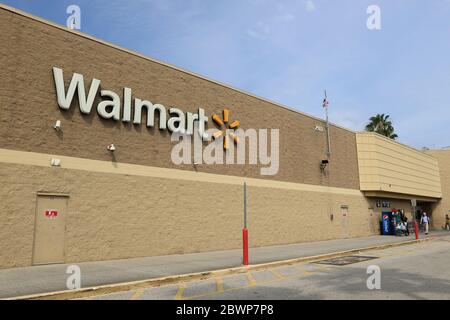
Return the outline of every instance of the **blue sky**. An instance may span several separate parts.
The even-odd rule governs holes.
[[[283,104],[315,116],[324,117],[321,104],[325,87],[330,98],[330,121],[355,130],[362,130],[369,117],[377,113],[391,114],[400,141],[418,148],[424,147],[437,148],[450,146],[450,106],[448,94],[450,90],[450,0],[202,0],[61,0],[17,1],[8,0],[1,2],[64,25],[68,16],[66,7],[76,3],[81,9],[81,31],[105,40]],[[366,12],[368,6],[374,4],[381,8],[381,30],[369,30],[365,24],[369,16]]]

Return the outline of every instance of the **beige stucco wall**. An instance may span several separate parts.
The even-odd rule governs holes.
[[[25,14],[0,6],[0,65],[2,72],[0,79],[0,103],[2,110],[0,114],[0,148],[62,155],[107,161],[113,160],[105,146],[114,143],[117,147],[114,160],[118,162],[237,176],[244,176],[264,179],[359,189],[355,134],[351,131],[332,125],[330,130],[332,154],[326,178],[321,174],[319,167],[320,161],[326,158],[327,145],[325,132],[314,130],[316,125],[325,126],[324,121],[286,108],[279,105],[143,56]],[[96,106],[101,100],[97,93],[91,115],[81,115],[76,97],[69,111],[61,110],[58,106],[52,71],[53,66],[61,67],[64,71],[66,89],[74,72],[84,75],[85,87],[95,78],[101,80],[101,89],[115,91],[122,99],[124,86],[132,88],[132,97],[144,99],[164,105],[167,109],[174,106],[186,112],[196,112],[199,107],[204,108],[208,116],[221,113],[224,108],[230,108],[230,120],[240,120],[242,129],[280,129],[279,171],[276,175],[260,177],[260,165],[212,165],[195,168],[191,165],[175,166],[170,157],[172,146],[170,132],[124,122],[104,119],[97,115]],[[57,119],[61,121],[62,130],[57,133],[52,127]],[[210,129],[216,126],[209,120]]]
[[[62,193],[70,195],[67,215],[65,261],[75,262],[240,248],[243,218],[242,187],[244,181],[248,181],[250,246],[259,246],[361,236],[374,233],[368,214],[368,203],[360,191],[354,132],[334,125],[330,126],[332,155],[327,169],[322,173],[319,164],[327,155],[326,133],[314,128],[325,125],[324,121],[205,78],[1,5],[0,6],[0,63],[2,74],[0,78],[0,201],[0,267],[26,266],[32,264],[37,192]],[[81,115],[76,96],[68,112],[58,107],[52,71],[54,65],[64,70],[66,89],[74,72],[83,74],[87,86],[94,77],[101,80],[101,89],[112,90],[122,96],[124,86],[132,88],[133,98],[139,98],[162,104],[167,108],[176,106],[186,112],[196,112],[199,107],[204,108],[208,117],[227,108],[231,111],[230,119],[239,120],[243,129],[280,129],[279,170],[275,176],[260,176],[261,165],[175,165],[170,158],[172,146],[169,132],[123,122],[103,119],[96,114],[95,108],[101,99],[98,93],[90,115]],[[61,168],[50,167],[51,157],[61,159]],[[347,228],[344,223],[341,206],[348,206]],[[113,156],[105,147],[112,142],[118,147]],[[57,119],[61,121],[63,130],[57,131],[52,127]]]
[[[433,223],[434,227],[440,229],[445,223],[445,214],[450,214],[450,150],[430,150],[426,152],[431,155],[437,159],[439,165],[441,181],[442,185],[442,199],[433,206]]]
[[[369,235],[373,233],[368,210],[369,204],[360,192],[356,190],[261,180],[133,165],[58,156],[61,161],[61,168],[51,167],[50,160],[54,155],[20,152],[2,149],[0,153],[0,196],[2,203],[0,214],[0,267],[28,266],[32,263],[35,212],[37,192],[52,192],[69,194],[66,233],[66,262],[75,262],[240,248],[243,217],[242,183],[248,181],[248,215],[251,247],[340,238],[345,236],[341,212],[341,205],[349,206],[348,223],[348,236],[352,237]],[[335,215],[332,222],[329,214]]]
[[[434,198],[441,198],[442,194],[438,162],[435,158],[429,155],[375,133],[357,133],[357,146],[360,180],[360,186],[362,191],[377,191],[409,195],[413,198],[419,196]]]

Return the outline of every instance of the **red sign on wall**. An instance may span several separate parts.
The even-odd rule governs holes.
[[[50,209],[45,211],[45,217],[50,218],[56,218],[58,215],[58,211],[53,209]]]

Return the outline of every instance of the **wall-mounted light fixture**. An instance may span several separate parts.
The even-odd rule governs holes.
[[[324,132],[325,130],[323,126],[317,125],[314,127],[314,130],[320,132]]]
[[[51,166],[55,166],[57,167],[61,166],[61,162],[60,159],[54,158],[52,158],[51,161]]]
[[[53,127],[56,131],[62,130],[61,129],[61,121],[59,120],[57,120]]]
[[[116,149],[116,148],[114,144],[111,144],[107,146],[107,150],[112,151],[110,152],[114,152]]]

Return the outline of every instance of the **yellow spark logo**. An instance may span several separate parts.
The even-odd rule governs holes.
[[[218,125],[220,129],[213,134],[213,138],[216,139],[222,136],[223,136],[223,147],[226,151],[229,147],[229,142],[230,138],[233,139],[233,140],[236,144],[239,143],[239,137],[233,133],[229,134],[225,133],[227,129],[237,129],[240,124],[241,123],[237,120],[236,120],[230,123],[229,118],[230,110],[224,108],[223,113],[223,121],[218,115],[214,114],[212,117],[213,121]]]

